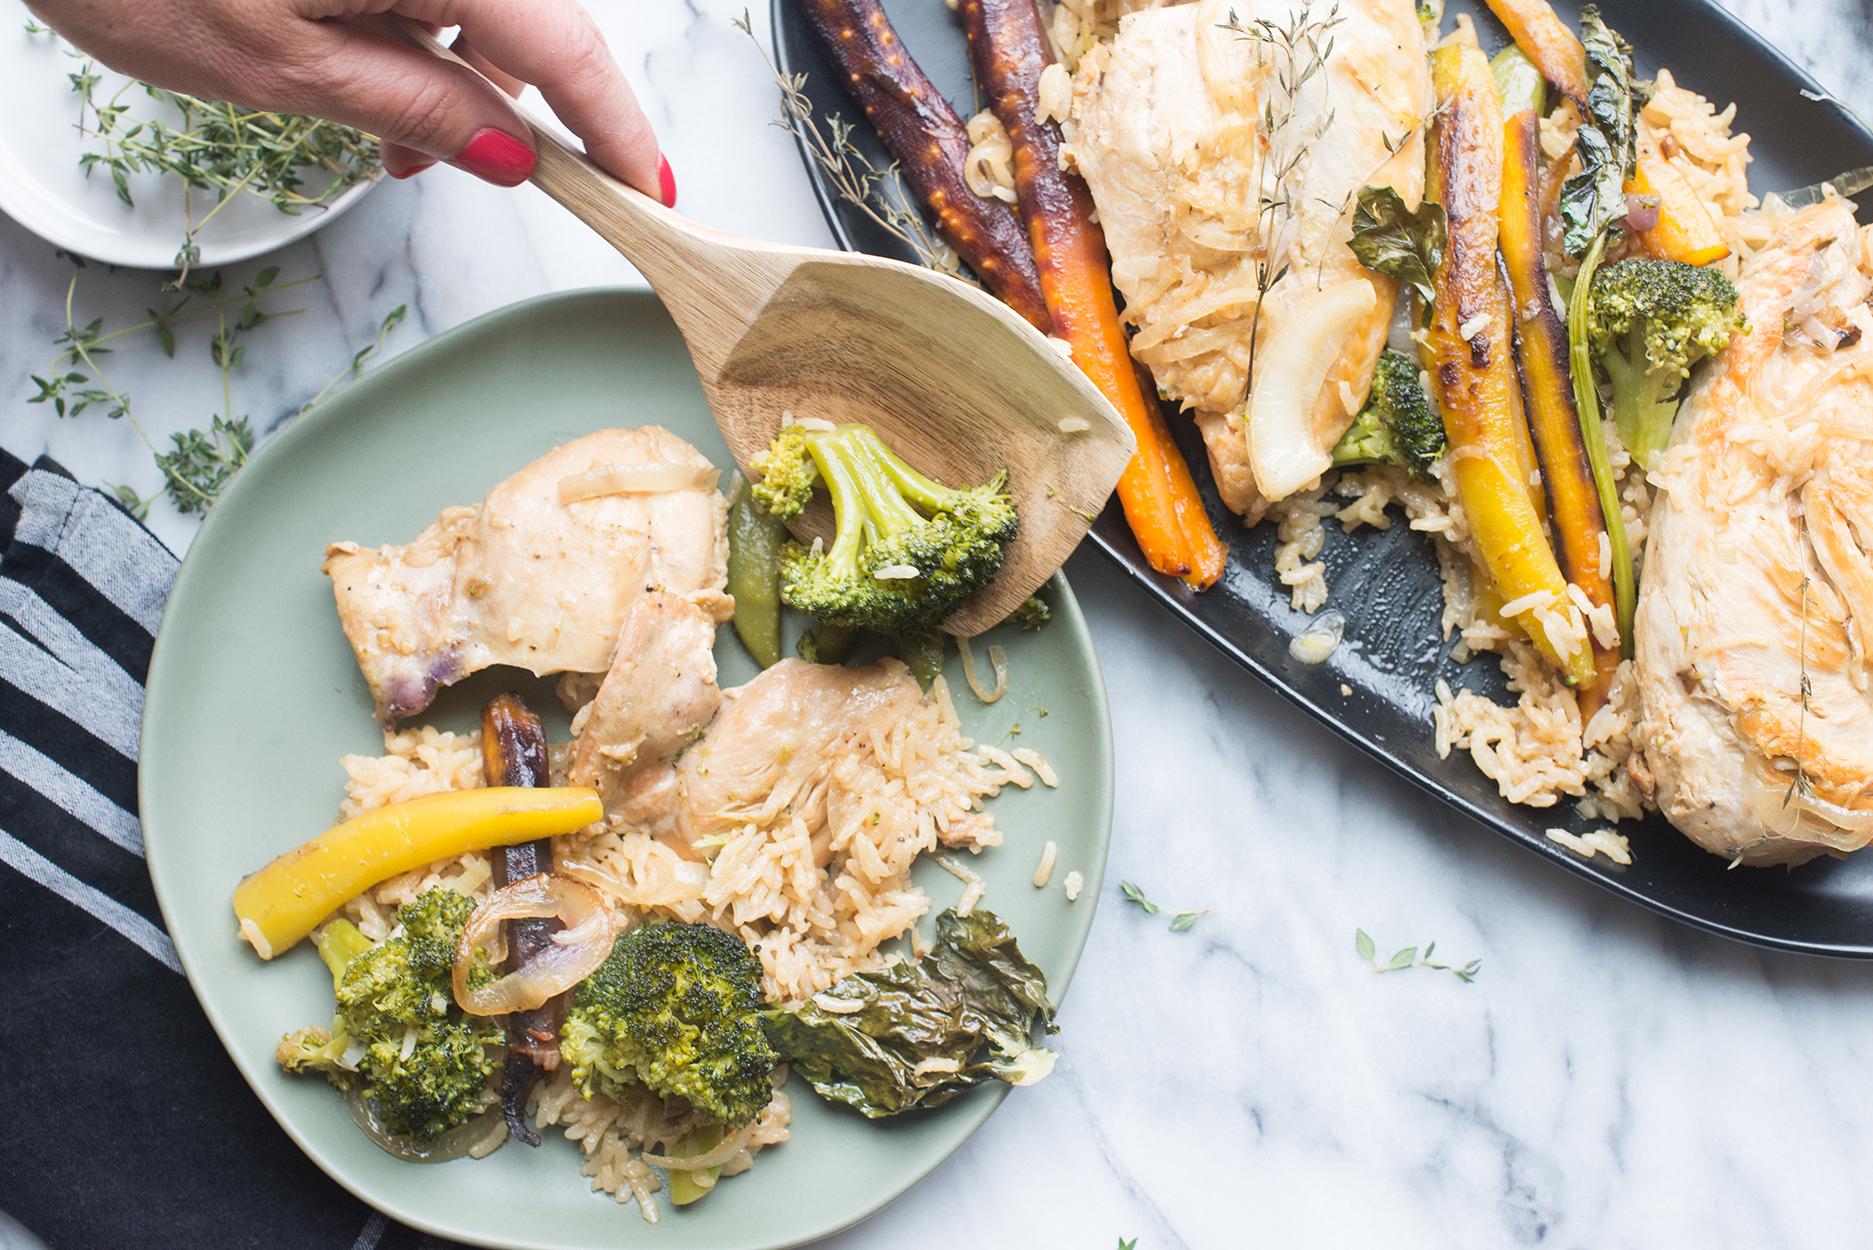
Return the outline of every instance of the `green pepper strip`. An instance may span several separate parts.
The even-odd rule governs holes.
[[[711,1182],[706,1185],[697,1184],[697,1171],[672,1168],[668,1173],[671,1199],[676,1206],[688,1205],[708,1195],[720,1173],[720,1167],[703,1170]],[[692,1157],[707,1153],[720,1145],[724,1135],[722,1125],[706,1125],[695,1128],[672,1153],[676,1157]]]
[[[751,489],[745,482],[737,490],[730,508],[728,533],[727,590],[735,600],[734,626],[741,641],[762,668],[770,667],[780,660],[780,621],[779,568],[781,552],[787,537],[785,525],[756,506]]]
[[[1615,600],[1622,658],[1633,659],[1636,589],[1627,531],[1606,449],[1588,334],[1592,277],[1605,252],[1606,234],[1602,233],[1581,263],[1569,304],[1568,321],[1570,370],[1582,434],[1610,540]]]

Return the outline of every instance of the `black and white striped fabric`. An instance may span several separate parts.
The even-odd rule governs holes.
[[[321,1173],[272,1120],[232,1066],[181,974],[145,869],[136,802],[136,766],[145,677],[161,610],[179,562],[160,542],[104,494],[80,486],[49,459],[30,467],[0,450],[0,1098],[0,1209],[52,1249],[266,1247],[278,1250],[431,1250],[450,1245],[386,1220]]]

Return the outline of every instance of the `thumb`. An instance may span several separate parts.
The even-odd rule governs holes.
[[[529,129],[504,94],[472,69],[340,21],[313,22],[314,45],[290,74],[286,107],[299,112],[326,117],[379,136],[384,149],[386,171],[405,178],[440,159],[498,186],[516,186],[531,176],[537,159]]]

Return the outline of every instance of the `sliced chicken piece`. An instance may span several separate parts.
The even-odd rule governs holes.
[[[682,794],[677,840],[686,845],[695,838],[733,834],[749,822],[765,824],[791,806],[812,822],[812,807],[823,800],[826,780],[839,756],[875,733],[882,735],[919,705],[924,694],[903,663],[889,657],[865,668],[818,665],[785,659],[743,686],[723,693],[721,710],[703,737],[676,762]]]
[[[1670,446],[1653,468],[1663,491],[1651,514],[1634,640],[1643,711],[1640,735],[1660,808],[1675,825],[1708,851],[1749,864],[1790,864],[1858,849],[1873,839],[1873,700],[1869,700],[1869,630],[1873,630],[1873,332],[1868,233],[1856,228],[1850,207],[1836,200],[1801,212],[1743,267],[1738,284],[1749,328],[1701,375],[1679,413]]]
[[[1307,5],[1297,0],[1201,0],[1127,15],[1114,42],[1085,54],[1075,76],[1070,151],[1096,202],[1128,320],[1139,326],[1131,348],[1172,401],[1195,412],[1225,504],[1253,519],[1265,506],[1263,486],[1286,495],[1290,478],[1250,452],[1245,409],[1257,296],[1256,260],[1273,248],[1270,271],[1288,270],[1270,289],[1255,338],[1255,370],[1298,367],[1309,356],[1329,362],[1308,414],[1295,414],[1287,440],[1318,461],[1342,434],[1365,399],[1393,309],[1397,284],[1362,268],[1348,247],[1354,196],[1366,184],[1393,186],[1411,206],[1423,195],[1423,129],[1430,89],[1421,29],[1411,0],[1342,0],[1325,69],[1309,78],[1291,103],[1275,97],[1270,74],[1282,56],[1249,32],[1264,18],[1286,30]],[[1304,316],[1310,308],[1345,307],[1345,283],[1367,284],[1372,295],[1346,316]],[[1308,153],[1278,185],[1268,161],[1304,148]],[[1285,322],[1309,328],[1321,343],[1281,339]],[[1263,213],[1263,191],[1292,207]],[[1264,111],[1274,108],[1274,133],[1261,134]]]
[[[674,809],[677,759],[700,735],[722,703],[713,651],[717,623],[688,599],[657,590],[637,598],[619,638],[615,660],[592,702],[573,749],[567,782],[597,788],[608,813],[638,827],[654,827]]]
[[[362,548],[348,541],[330,545],[322,570],[332,577],[340,620],[386,724],[427,707],[438,688],[494,664],[509,664],[537,673],[606,671],[627,613],[647,589],[661,589],[693,601],[710,619],[728,620],[734,607],[726,592],[726,501],[712,485],[650,493],[615,494],[561,503],[560,483],[576,474],[659,464],[711,469],[703,455],[668,431],[654,427],[600,431],[556,448],[495,487],[475,507],[450,507],[409,545]]]

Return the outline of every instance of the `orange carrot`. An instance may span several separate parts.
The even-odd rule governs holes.
[[[1499,245],[1512,295],[1515,351],[1527,419],[1540,461],[1556,553],[1563,575],[1596,605],[1611,607],[1616,603],[1611,579],[1600,572],[1601,542],[1610,541],[1573,394],[1566,327],[1552,300],[1541,245],[1539,173],[1542,161],[1537,114],[1531,109],[1518,112],[1506,120],[1501,200],[1499,204]],[[1589,718],[1605,699],[1620,660],[1620,646],[1602,647],[1589,638],[1594,654],[1594,676],[1577,691],[1583,718]]]
[[[1704,205],[1681,172],[1672,166],[1648,140],[1640,139],[1634,175],[1623,184],[1626,193],[1657,196],[1659,200],[1658,223],[1651,229],[1639,233],[1649,255],[1696,265],[1710,264],[1729,255],[1729,251]]]
[[[1125,417],[1139,449],[1118,483],[1118,493],[1130,527],[1152,568],[1202,589],[1220,578],[1228,551],[1216,535],[1187,466],[1149,389],[1140,386],[1113,293],[1103,232],[1092,220],[1094,204],[1082,179],[1060,168],[1060,136],[1053,124],[1037,120],[1040,75],[1054,58],[1034,0],[962,0],[961,7],[977,79],[1012,141],[1019,206],[1031,239],[1054,335],[1068,343],[1074,360]]]
[[[1590,88],[1583,45],[1572,29],[1557,16],[1548,0],[1487,0],[1488,7],[1508,29],[1515,42],[1549,81],[1584,112]]]

